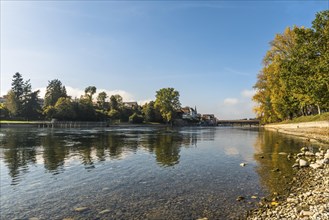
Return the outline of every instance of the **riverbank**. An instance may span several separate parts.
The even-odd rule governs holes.
[[[279,124],[269,124],[264,126],[265,128],[266,129],[283,133],[300,137],[306,139],[310,141],[314,141],[319,142],[325,144],[329,144],[329,121],[316,121],[314,122],[303,122],[299,123]]]
[[[259,208],[250,212],[247,218],[255,220],[262,219],[316,219],[329,220],[329,149],[325,151],[321,148],[319,152],[314,153],[312,148],[302,148],[302,152],[296,155],[290,156],[296,160],[296,164],[294,164],[295,169],[299,169],[291,183],[290,194],[285,197],[274,197],[272,200],[261,203]]]

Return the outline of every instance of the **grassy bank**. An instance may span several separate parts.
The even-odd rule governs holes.
[[[277,124],[286,124],[297,123],[308,122],[325,121],[329,121],[329,112],[328,112],[318,115],[304,116],[292,119],[293,120],[289,120],[283,121]]]

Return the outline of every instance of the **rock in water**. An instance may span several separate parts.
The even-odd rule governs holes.
[[[101,214],[105,214],[110,212],[110,210],[108,209],[106,209],[98,213]]]
[[[299,166],[301,167],[305,167],[309,166],[308,162],[306,160],[300,159],[299,162]]]
[[[83,212],[89,209],[87,208],[89,207],[78,207],[73,209],[75,210],[73,211],[79,212]]]

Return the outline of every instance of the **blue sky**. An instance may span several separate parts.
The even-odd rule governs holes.
[[[70,95],[79,96],[87,86],[94,85],[100,91],[105,91],[109,94],[120,93],[126,101],[136,101],[143,102],[155,99],[155,91],[165,87],[173,87],[180,92],[180,99],[183,106],[197,106],[198,112],[215,114],[218,118],[233,119],[254,117],[252,110],[252,87],[262,66],[262,59],[269,48],[269,43],[277,33],[282,33],[286,27],[294,25],[310,27],[316,12],[329,9],[328,1],[168,1],[13,1],[1,1],[1,95],[5,95],[11,87],[12,76],[16,72],[20,72],[25,80],[30,79],[34,90],[40,88],[42,96],[49,80],[58,79],[67,87]]]

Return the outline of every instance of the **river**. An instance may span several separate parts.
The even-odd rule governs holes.
[[[26,128],[1,128],[0,133],[0,207],[1,219],[65,219],[196,219],[205,217],[209,219],[226,219],[243,218],[248,210],[255,207],[262,197],[285,193],[294,171],[291,167],[294,161],[287,158],[287,154],[299,152],[304,145],[318,147],[308,142],[285,135],[256,128],[247,129],[223,127],[183,128],[174,129],[150,127],[117,127],[100,129],[48,129]],[[238,196],[244,197],[243,201],[237,201]],[[239,166],[242,162],[247,166]]]

